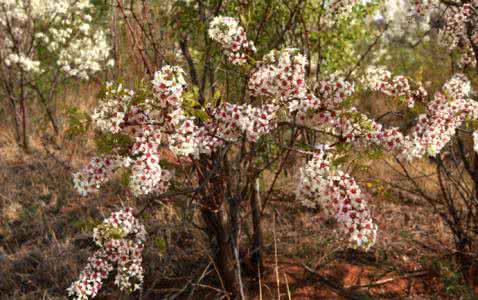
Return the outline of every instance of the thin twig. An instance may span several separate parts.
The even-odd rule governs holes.
[[[288,300],[292,300],[291,294],[289,286],[287,277],[286,273],[283,273],[284,277],[287,290]]]
[[[275,270],[277,289],[277,299],[280,300],[280,284],[279,269],[278,264],[277,247],[276,228],[276,216],[274,213],[273,218],[273,228],[274,248],[274,254],[275,266]]]
[[[121,12],[126,23],[132,39],[133,41],[133,47],[135,47],[139,53],[143,62],[145,68],[149,76],[152,78],[153,74],[153,71],[149,61],[147,57],[143,47],[140,43],[136,38],[135,33],[129,20],[125,12],[120,0],[117,0],[117,5]]]
[[[327,278],[323,277],[320,273],[308,266],[304,264],[302,264],[303,268],[307,271],[316,275],[319,282],[329,288],[337,294],[344,297],[348,299],[357,300],[363,300],[369,298],[366,295],[357,293],[358,292],[353,292],[345,288],[338,283],[335,282]]]
[[[374,287],[386,284],[397,280],[409,278],[416,277],[424,276],[430,274],[429,271],[418,271],[411,273],[400,276],[384,279],[373,282],[368,284],[358,285],[347,287],[350,289],[357,289]]]

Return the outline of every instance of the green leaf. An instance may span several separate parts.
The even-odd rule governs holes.
[[[163,253],[165,252],[167,248],[167,244],[165,240],[161,238],[155,238],[154,240],[154,244],[158,247],[161,253]]]
[[[200,109],[195,109],[197,110],[194,110],[192,114],[196,117],[202,121],[205,121],[209,119],[209,115],[204,111]]]

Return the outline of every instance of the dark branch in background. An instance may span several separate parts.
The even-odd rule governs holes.
[[[204,33],[204,40],[206,47],[203,58],[204,63],[203,66],[203,71],[201,79],[199,85],[198,83],[199,89],[199,102],[202,106],[205,101],[205,95],[204,95],[207,79],[210,75],[209,73],[212,68],[211,57],[212,43],[210,39],[207,30]],[[200,10],[199,8],[200,14],[200,20],[207,23],[207,19],[202,1],[201,0],[199,4]],[[213,13],[211,17],[218,16],[221,10],[223,2],[224,1],[220,0],[214,9]],[[210,86],[214,84],[213,82],[210,82]]]
[[[263,203],[260,214],[261,216],[264,214],[265,210],[266,207],[278,178],[284,167],[289,157],[292,150],[288,148],[283,159],[279,167],[274,176],[274,178],[270,186]],[[289,148],[291,148],[295,143],[297,136],[298,131],[294,125],[292,128],[292,134],[291,139],[289,144]]]
[[[64,168],[67,172],[71,172],[73,169],[69,164],[57,157],[54,153],[49,150],[47,143],[47,140],[50,138],[46,135],[44,135],[41,140],[43,148],[44,148],[45,152],[49,158],[53,159],[54,161]]]
[[[199,87],[199,83],[196,69],[194,63],[194,61],[190,53],[188,46],[188,40],[187,36],[184,36],[179,42],[182,53],[185,58],[189,68],[190,77],[193,84]]]
[[[136,39],[136,35],[122,5],[120,0],[117,0],[117,5],[120,10],[127,25],[130,34],[133,41],[133,46],[137,51],[139,53],[148,76],[152,79],[154,73],[151,65],[144,49],[143,45]]]
[[[302,24],[304,34],[301,37],[301,43],[306,46],[305,47],[305,55],[308,62],[311,62],[311,50],[309,32],[307,28],[307,24],[304,18],[303,14],[299,14],[301,26]],[[311,70],[311,63],[307,63],[309,64],[306,64],[305,77],[309,78]]]
[[[373,49],[379,42],[382,37],[388,28],[388,24],[387,24],[384,29],[375,39],[373,43],[369,45],[365,52],[362,54],[356,64],[350,69],[345,78],[346,82],[349,79],[352,74],[362,63],[365,59],[370,53]]]
[[[166,61],[166,59],[155,39],[154,34],[153,28],[155,27],[152,22],[152,18],[146,16],[145,14],[148,12],[151,14],[153,13],[149,7],[148,9],[146,3],[148,2],[144,0],[142,0],[143,10],[143,17],[146,21],[149,28],[149,30],[146,29],[145,25],[141,22],[132,8],[131,12],[132,10],[132,15],[134,19],[143,32],[143,36],[147,37],[149,40],[153,49],[155,55],[154,60],[156,63],[155,68],[159,67],[157,59],[157,55],[159,55],[161,60]]]
[[[368,299],[370,298],[366,295],[355,291],[351,291],[351,290],[344,287],[337,282],[331,280],[323,276],[317,271],[310,267],[302,263],[302,267],[307,271],[315,275],[315,276],[319,283],[324,285],[326,286],[337,294],[347,299],[356,300],[361,300]]]
[[[322,0],[321,6],[320,8],[320,12],[318,16],[317,23],[317,30],[318,34],[317,41],[317,59],[316,70],[315,78],[317,82],[319,82],[321,70],[321,65],[323,57],[322,50],[323,50],[322,45],[321,35],[322,31],[321,21],[323,14],[325,6],[325,1],[327,0]]]
[[[449,0],[440,0],[441,3],[448,6],[452,6],[457,7],[461,5],[461,3]]]
[[[271,46],[268,48],[274,49],[278,48],[282,43],[285,39],[285,37],[286,33],[290,31],[295,25],[296,21],[295,18],[297,13],[304,2],[304,0],[299,0],[294,9],[291,13],[289,17],[288,21],[286,25],[278,36],[278,39],[273,42]]]
[[[457,137],[458,147],[460,154],[462,162],[463,161],[465,168],[466,169],[468,173],[470,173],[473,177],[476,176],[475,171],[471,166],[466,156],[465,149],[462,139],[458,135]],[[476,171],[478,171],[477,169]]]
[[[269,13],[271,8],[272,2],[272,0],[268,0],[267,2],[267,6],[263,16],[261,19],[261,23],[260,23],[256,33],[256,35],[254,39],[254,45],[257,45],[260,35],[262,32],[264,28],[264,26],[267,21],[269,17]]]
[[[376,118],[377,123],[378,122],[382,119],[390,115],[398,117],[403,117],[403,113],[402,112],[398,112],[390,111],[391,112],[387,112],[383,114]]]

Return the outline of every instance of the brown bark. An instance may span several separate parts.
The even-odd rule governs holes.
[[[215,250],[215,255],[214,257],[216,266],[219,273],[220,279],[223,284],[226,291],[231,299],[237,299],[240,293],[237,267],[235,262],[234,253],[229,240],[229,236],[225,227],[222,221],[223,217],[223,213],[220,210],[215,212],[206,208],[202,208],[202,216],[206,226],[209,237],[211,248]]]
[[[239,208],[235,199],[230,199],[226,202],[224,178],[223,174],[215,174],[220,169],[220,165],[212,166],[205,162],[202,166],[203,170],[207,170],[213,174],[209,180],[201,175],[208,172],[200,172],[201,180],[202,184],[206,184],[206,188],[201,193],[201,211],[203,220],[205,224],[211,248],[214,254],[214,259],[220,280],[230,299],[238,299],[242,290],[240,285],[239,270],[240,266],[234,252],[234,247],[237,247],[238,225],[238,216]],[[215,162],[217,164],[221,163],[222,158],[219,156]]]
[[[54,131],[56,137],[59,135],[60,131],[57,118],[56,119],[56,114],[54,109],[50,106],[46,104],[45,106],[46,110],[47,116]]]
[[[14,99],[12,99],[10,100],[12,111],[13,119],[15,127],[15,136],[16,142],[18,146],[21,146],[21,134],[20,123],[21,123],[18,112],[17,106]]]
[[[20,102],[21,107],[22,121],[22,147],[24,151],[24,152],[28,153],[30,150],[30,139],[29,135],[27,131],[28,126],[27,125],[27,110],[25,102],[25,99],[22,98]]]
[[[263,239],[261,219],[261,213],[256,191],[254,188],[251,197],[250,202],[252,218],[253,232],[252,242],[251,257],[251,262],[253,273],[256,274],[261,270],[264,270],[262,257]]]

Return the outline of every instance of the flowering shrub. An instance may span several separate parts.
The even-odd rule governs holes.
[[[471,90],[471,82],[462,74],[455,74],[443,87],[443,93],[436,93],[433,100],[426,104],[426,113],[420,114],[416,125],[408,136],[403,136],[396,128],[388,133],[394,132],[394,148],[400,149],[401,156],[409,159],[418,158],[426,154],[432,156],[436,156],[455,134],[458,127],[462,125],[466,118],[476,119],[478,116],[478,104],[472,99],[468,97]],[[397,77],[406,83],[396,87],[397,76],[392,82],[391,80],[390,73],[382,68],[373,68],[369,73],[368,84],[371,89],[390,95],[397,97],[407,97],[409,106],[417,100],[423,101],[427,95],[426,91],[419,85],[415,91],[410,89],[409,81],[403,77]]]
[[[172,174],[160,166],[161,157],[160,148],[166,147],[179,156],[190,156],[197,159],[202,154],[211,154],[227,143],[234,143],[243,135],[252,143],[271,131],[277,124],[276,111],[285,110],[292,114],[299,111],[303,112],[298,120],[305,120],[305,112],[317,112],[319,126],[348,142],[358,145],[376,144],[399,152],[411,159],[425,154],[434,155],[441,150],[467,115],[475,116],[477,110],[475,102],[464,98],[466,88],[469,84],[462,75],[455,76],[444,86],[452,101],[441,93],[435,94],[435,100],[428,104],[426,114],[420,115],[417,125],[409,136],[405,136],[396,128],[385,128],[354,109],[339,106],[354,93],[353,85],[339,78],[332,77],[319,83],[318,96],[308,93],[305,83],[304,67],[306,63],[305,58],[292,48],[267,54],[252,75],[248,86],[252,95],[273,100],[270,104],[258,106],[224,103],[214,107],[205,107],[205,117],[199,120],[184,110],[182,96],[185,86],[182,70],[178,67],[166,66],[156,73],[152,85],[152,97],[148,96],[142,99],[133,92],[118,86],[108,85],[105,97],[92,116],[98,129],[106,133],[128,135],[130,139],[122,157],[105,157],[93,159],[91,164],[81,172],[75,174],[75,184],[80,193],[85,194],[95,191],[119,167],[130,168],[130,189],[137,195],[166,191]],[[379,68],[369,70],[367,78],[370,88],[395,97],[404,97],[410,107],[416,99],[423,101],[428,93],[418,84],[414,90],[410,81],[402,76],[392,77],[389,71]]]
[[[52,70],[58,69],[62,71],[68,76],[78,77],[87,80],[91,74],[100,71],[103,65],[109,58],[110,49],[104,32],[93,25],[91,15],[92,5],[88,0],[73,1],[69,0],[51,1],[39,1],[35,0],[29,1],[1,0],[0,5],[0,31],[2,32],[3,42],[0,52],[0,61],[9,69],[17,69],[29,74],[43,74]]]
[[[31,103],[36,102],[42,105],[56,135],[59,135],[60,127],[56,114],[56,97],[59,89],[71,79],[87,80],[106,66],[115,63],[110,58],[110,46],[107,39],[107,35],[93,18],[95,11],[89,0],[48,0],[44,1],[34,0],[0,0],[0,9],[0,79],[3,83],[0,88],[1,97],[11,108],[11,115],[16,135],[17,144],[23,147],[24,151],[29,151],[29,115],[28,108]]]
[[[95,297],[102,286],[103,282],[116,267],[117,271],[114,283],[122,290],[131,291],[138,290],[141,286],[143,281],[142,254],[146,237],[146,232],[144,226],[134,217],[130,208],[125,209],[112,213],[111,217],[104,220],[103,223],[94,229],[94,241],[100,248],[93,256],[88,259],[88,263],[81,273],[78,280],[73,283],[68,289],[69,295],[76,299],[88,299],[91,297]]]
[[[106,155],[92,160],[90,165],[74,175],[75,185],[81,194],[93,193],[119,168],[126,169],[130,190],[136,195],[161,194],[167,191],[173,178],[173,170],[167,170],[162,161],[162,151],[170,151],[180,158],[187,157],[198,171],[199,187],[192,190],[202,192],[202,206],[207,217],[221,208],[221,199],[228,187],[217,178],[225,173],[228,158],[223,154],[230,147],[254,149],[246,156],[250,160],[244,163],[244,155],[237,159],[250,169],[263,138],[270,138],[275,145],[305,154],[312,158],[302,170],[297,195],[305,206],[314,207],[321,205],[335,217],[341,230],[354,247],[369,249],[376,241],[377,230],[367,206],[366,195],[351,176],[340,169],[340,146],[350,146],[359,151],[371,146],[381,147],[407,159],[438,154],[467,117],[478,118],[478,107],[468,96],[470,84],[464,75],[457,75],[445,84],[443,93],[437,93],[429,103],[426,91],[421,85],[403,76],[394,76],[384,68],[372,68],[367,73],[365,83],[371,89],[405,101],[408,108],[414,107],[416,100],[427,107],[410,133],[403,133],[397,128],[387,128],[360,112],[353,106],[354,84],[335,73],[317,82],[315,90],[308,86],[305,69],[309,61],[296,49],[273,50],[256,63],[247,59],[246,51],[254,49],[237,21],[228,17],[215,17],[210,25],[209,36],[220,43],[229,60],[236,64],[250,64],[247,86],[250,102],[233,103],[221,98],[196,105],[187,89],[183,70],[178,66],[165,66],[156,72],[150,86],[134,91],[124,89],[121,85],[107,84],[105,94],[92,116],[100,140],[107,140]],[[296,126],[317,131],[324,134],[325,145],[308,145],[307,150],[302,150],[293,138],[288,146],[269,135],[284,123],[290,125],[294,136]]]

